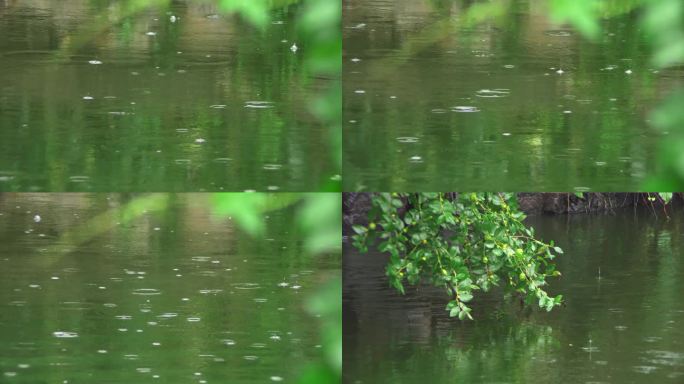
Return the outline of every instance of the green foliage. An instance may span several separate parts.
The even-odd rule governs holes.
[[[341,3],[336,0],[309,0],[304,2],[304,9],[300,21],[300,26],[304,40],[303,52],[307,69],[313,77],[323,76],[329,79],[327,87],[312,100],[310,111],[329,129],[333,157],[340,175],[342,167],[342,101],[341,80],[342,58],[342,45],[341,24],[342,12]],[[330,186],[324,187],[325,190],[337,191],[341,189],[339,180]]]
[[[673,194],[674,193],[669,192],[667,193],[663,192],[659,193],[659,194],[662,200],[665,204],[667,204],[672,200]]]
[[[653,48],[653,54],[651,61],[657,68],[666,68],[684,65],[684,3],[680,0],[641,0],[619,1],[573,0],[552,0],[550,10],[552,18],[558,22],[571,22],[585,37],[595,38],[601,33],[600,20],[602,16],[609,16],[636,10],[642,11],[643,15],[641,22],[648,41]],[[658,167],[657,174],[646,182],[646,189],[655,190],[674,190],[684,188],[684,113],[681,107],[684,103],[684,91],[680,89],[674,92],[658,107],[651,114],[652,123],[669,137],[663,142],[658,157]]]
[[[326,252],[337,252],[341,250],[342,201],[340,193],[310,193],[306,194],[288,193],[215,193],[214,198],[214,214],[231,217],[241,228],[253,236],[260,236],[265,230],[264,214],[291,206],[296,207],[297,226],[304,236],[305,250],[310,254],[314,255]],[[323,351],[323,361],[312,361],[304,370],[297,381],[301,384],[311,384],[340,382],[342,365],[342,308],[341,297],[342,283],[340,277],[334,277],[325,285],[323,289],[307,301],[306,308],[310,314],[320,320]]]
[[[308,252],[315,254],[324,252],[337,251],[341,249],[342,238],[341,217],[342,205],[340,193],[313,193],[306,195],[302,208],[298,211],[298,222],[301,229],[306,235],[306,239],[305,246]]]
[[[264,215],[270,212],[282,209],[297,204],[299,208],[296,213],[298,226],[305,237],[305,247],[308,252],[315,254],[324,252],[339,251],[341,247],[341,198],[339,193],[311,193],[307,194],[291,193],[215,193],[214,198],[213,210],[216,215],[229,217],[237,223],[241,229],[253,236],[262,235],[265,229]]]
[[[342,290],[342,285],[341,278],[336,278],[328,283],[317,295],[310,299],[307,305],[307,309],[311,314],[320,318],[322,323],[322,340],[324,347],[324,363],[312,363],[305,369],[298,382],[303,384],[335,383],[340,381],[342,369],[342,308],[341,304]]]
[[[262,29],[265,28],[270,19],[271,1],[269,0],[251,0],[247,1],[243,0],[219,0],[219,7],[225,12],[237,12],[252,24]]]
[[[265,224],[262,215],[270,211],[280,209],[292,204],[298,200],[300,196],[288,193],[271,194],[263,193],[216,193],[214,196],[214,213],[218,215],[231,217],[244,230],[253,236],[261,235],[265,228]]]
[[[328,86],[311,98],[310,110],[329,131],[333,158],[338,169],[338,177],[334,177],[328,184],[321,187],[321,191],[340,191],[341,187],[339,178],[342,166],[342,107],[341,84],[342,52],[341,19],[342,13],[341,2],[334,0],[218,0],[223,10],[231,12],[236,12],[249,21],[255,26],[263,29],[270,20],[270,13],[274,8],[295,3],[301,3],[302,10],[297,20],[301,41],[297,43],[304,57],[305,75],[311,78],[318,78],[325,77],[329,79]]]
[[[494,2],[488,2],[476,3],[469,7],[465,17],[466,23],[469,25],[477,24],[490,19],[495,20],[506,15],[506,9],[508,6],[507,1],[496,1]]]
[[[681,107],[684,102],[684,92],[680,87],[667,98],[651,115],[652,123],[667,135],[667,140],[664,140],[659,153],[659,168],[656,175],[647,182],[646,188],[653,190],[675,190],[684,187],[684,113]],[[652,59],[653,63],[660,68],[684,65],[684,3],[680,0],[654,0],[649,2],[643,22],[644,27],[655,49],[654,55]]]
[[[648,193],[647,196],[647,200],[651,202],[654,202],[659,201],[666,205],[670,203],[671,202],[674,195],[674,193],[668,192],[659,192],[657,193]]]
[[[595,0],[550,0],[550,8],[551,18],[558,23],[570,22],[579,31],[585,36],[593,39],[598,37],[601,30],[597,12],[599,3]]]
[[[654,64],[661,68],[684,63],[684,3],[679,0],[656,0],[651,2],[647,9],[643,24],[656,50],[653,59]]]
[[[680,90],[667,97],[669,98],[651,114],[651,120],[654,125],[662,131],[667,133],[667,140],[663,140],[658,157],[658,166],[657,173],[650,179],[646,182],[645,189],[652,190],[678,190],[684,187],[684,124],[684,112],[681,106],[684,105],[684,91]]]
[[[353,245],[365,253],[369,244],[379,238],[378,250],[391,254],[386,271],[390,284],[400,292],[404,294],[404,282],[414,285],[423,280],[444,288],[451,299],[446,308],[452,317],[471,318],[471,309],[468,305],[478,290],[487,291],[496,286],[502,286],[507,294],[522,294],[528,304],[535,302],[541,307],[549,311],[561,303],[561,296],[551,297],[543,290],[547,277],[560,276],[552,261],[556,254],[562,254],[562,249],[553,244],[540,241],[534,237],[534,231],[523,224],[524,214],[517,209],[517,202],[513,194],[499,193],[475,193],[459,194],[454,200],[441,193],[395,194],[384,193],[372,196],[373,208],[369,214],[368,226],[354,225]]]

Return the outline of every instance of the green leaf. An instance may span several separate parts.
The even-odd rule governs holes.
[[[459,294],[459,300],[462,302],[469,302],[473,297],[472,293],[468,292],[464,292]]]
[[[660,192],[659,194],[665,204],[667,204],[672,200],[673,194],[674,193],[670,193]]]
[[[352,228],[354,231],[355,232],[360,235],[364,234],[368,232],[368,230],[366,227],[359,225],[353,225]]]
[[[451,317],[455,317],[460,315],[460,309],[457,305],[456,307],[454,307],[450,310],[449,315]]]
[[[255,26],[263,29],[270,20],[270,9],[269,0],[251,0],[247,1],[243,0],[219,0],[220,7],[223,11],[230,12],[237,12]]]
[[[563,250],[559,247],[553,247],[554,251],[559,254],[563,254]]]
[[[601,31],[598,12],[598,4],[596,0],[550,0],[551,17],[555,23],[561,23],[569,22],[583,34],[586,38],[594,39],[598,37]]]

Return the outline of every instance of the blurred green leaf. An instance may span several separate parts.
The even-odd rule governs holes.
[[[674,193],[668,192],[660,192],[659,194],[665,204],[667,204],[672,200],[673,194]]]
[[[306,251],[311,254],[341,250],[342,201],[340,193],[310,193],[306,194],[284,193],[269,194],[265,193],[216,193],[214,197],[214,214],[231,217],[242,229],[254,236],[262,234],[265,230],[264,213],[293,205],[297,208],[296,213],[297,223],[304,236],[304,243]],[[299,379],[300,384],[337,383],[341,381],[342,357],[342,338],[341,277],[334,278],[321,290],[306,303],[307,311],[320,320],[324,360],[311,362]]]
[[[679,130],[684,128],[684,107],[684,90],[681,90],[668,97],[666,101],[651,114],[651,119],[654,125],[659,128],[665,130],[672,128]]]
[[[227,12],[237,12],[248,21],[258,28],[264,29],[270,20],[270,15],[271,5],[269,0],[218,0],[221,10]]]
[[[598,7],[598,3],[594,0],[550,0],[550,7],[551,17],[555,23],[570,23],[582,33],[586,38],[594,39],[599,36],[601,29],[599,22]]]
[[[646,9],[646,13],[643,22],[644,27],[654,43],[656,50],[652,60],[658,67],[665,67],[684,63],[684,3],[680,0],[652,0]]]
[[[305,245],[307,250],[312,253],[319,253],[340,250],[342,241],[341,236],[342,230],[341,226],[342,220],[341,214],[342,208],[341,195],[338,193],[315,193],[306,195],[305,203],[299,214],[299,224],[306,235],[306,241]]]
[[[265,226],[263,219],[263,214],[270,211],[281,209],[290,205],[297,201],[300,197],[299,195],[290,193],[280,193],[276,194],[260,193],[216,193],[214,196],[214,213],[218,215],[227,216],[231,217],[240,227],[251,235],[256,236],[260,235],[264,232]]]
[[[302,384],[329,384],[337,383],[341,382],[341,377],[328,367],[323,365],[313,365],[313,364],[307,367],[297,383]]]
[[[319,317],[322,323],[322,342],[325,359],[325,364],[311,364],[300,378],[299,384],[308,384],[335,383],[340,382],[342,369],[342,281],[340,277],[336,277],[329,282],[318,294],[311,298],[307,304],[307,310],[311,315]]]
[[[499,1],[476,3],[469,7],[465,19],[467,24],[471,25],[495,19],[504,16],[510,1],[508,0],[499,0]]]

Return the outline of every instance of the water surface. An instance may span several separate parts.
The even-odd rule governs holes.
[[[0,383],[145,383],[149,382],[240,383],[294,382],[304,366],[323,357],[317,319],[306,311],[306,302],[331,277],[339,272],[339,260],[318,256],[312,258],[302,251],[301,236],[293,232],[292,210],[269,214],[266,234],[260,239],[252,239],[225,218],[212,218],[210,200],[204,195],[170,196],[167,207],[149,206],[148,212],[132,220],[113,212],[131,199],[121,195],[6,195],[0,196]]]
[[[564,295],[566,305],[549,312],[521,308],[519,303],[503,303],[500,292],[476,296],[472,312],[476,320],[463,322],[449,318],[445,308],[448,299],[442,290],[426,286],[408,290],[404,297],[389,287],[384,271],[388,256],[376,253],[361,255],[345,243],[343,307],[345,383],[411,383],[424,382],[447,383],[681,383],[684,379],[684,303],[681,297],[684,287],[684,209],[669,212],[672,220],[666,220],[661,210],[656,218],[649,209],[625,209],[610,215],[589,215],[532,217],[527,220],[545,240],[554,239],[566,252],[556,260],[563,277],[552,281],[550,292]]]
[[[537,191],[634,190],[653,169],[657,144],[664,134],[648,125],[648,111],[683,78],[681,71],[656,71],[649,63],[648,40],[640,35],[638,14],[619,15],[603,22],[604,32],[594,44],[581,37],[577,31],[566,25],[555,25],[547,19],[546,1],[499,1],[499,17],[475,24],[471,10],[486,2],[411,0],[344,0],[344,154],[345,190],[458,190],[465,186],[472,190],[533,190]],[[622,7],[615,6],[616,15]]]
[[[221,14],[214,1],[152,1],[121,0],[113,2],[44,0],[0,3],[0,191],[214,191],[271,190],[316,191],[336,173],[329,146],[329,132],[309,112],[312,97],[327,79],[311,80],[304,70],[303,59],[306,48],[296,23],[299,9],[295,4],[273,12],[271,23],[262,32],[233,16]],[[300,49],[294,53],[290,47],[298,42]],[[139,7],[147,2],[159,6]]]

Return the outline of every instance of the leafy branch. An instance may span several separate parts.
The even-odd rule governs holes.
[[[443,288],[451,298],[446,308],[452,317],[472,319],[470,303],[477,290],[488,291],[496,286],[501,286],[508,295],[517,293],[523,296],[527,304],[535,303],[548,311],[561,304],[562,296],[550,297],[544,289],[548,277],[561,276],[552,261],[562,250],[552,242],[546,243],[535,238],[533,229],[523,224],[525,215],[518,210],[514,195],[505,193],[477,193],[459,194],[454,200],[442,193],[396,194],[383,193],[372,196],[372,206],[368,226],[354,225],[353,245],[363,252],[368,251],[368,245],[379,241],[376,248],[391,255],[386,271],[391,286],[404,293],[404,283],[415,285],[424,280]]]

